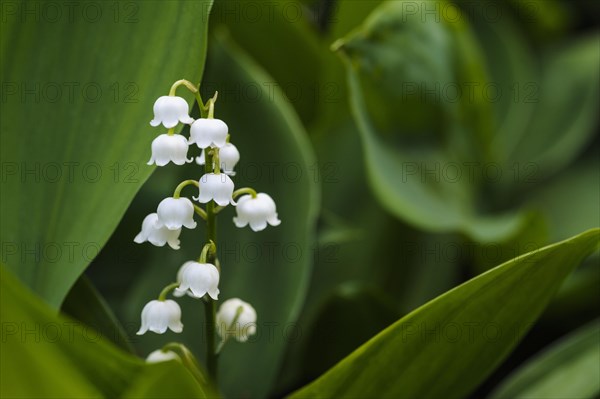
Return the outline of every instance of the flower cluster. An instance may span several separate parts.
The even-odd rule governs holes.
[[[194,230],[197,226],[195,215],[207,222],[207,239],[197,260],[186,261],[179,269],[175,282],[166,286],[157,299],[146,304],[142,310],[140,334],[150,331],[161,334],[169,329],[177,333],[182,332],[181,309],[175,300],[165,298],[171,292],[176,297],[186,296],[202,300],[208,304],[218,300],[221,266],[217,256],[216,237],[212,236],[216,214],[229,205],[235,206],[236,216],[232,219],[236,227],[243,228],[247,226],[254,231],[264,230],[268,225],[275,226],[280,224],[275,203],[269,195],[248,188],[236,189],[231,177],[236,175],[234,169],[240,158],[239,150],[230,142],[229,127],[224,121],[214,118],[214,106],[217,94],[204,105],[197,88],[187,81],[178,81],[173,86],[169,95],[158,98],[154,105],[154,119],[149,123],[155,127],[162,125],[169,130],[154,139],[151,146],[152,153],[148,165],[164,166],[170,163],[181,165],[192,162],[194,158],[188,156],[189,147],[195,145],[202,151],[196,158],[196,164],[204,166],[202,176],[197,180],[187,180],[178,185],[172,196],[164,199],[159,203],[155,212],[151,213],[144,218],[140,233],[133,239],[137,243],[147,242],[161,247],[167,244],[177,251],[180,247],[179,237],[183,228]],[[257,313],[251,305],[236,297],[223,302],[217,314],[206,312],[207,323],[212,323],[221,338],[220,349],[230,336],[243,343],[256,332]],[[185,99],[174,95],[176,89],[183,84],[196,95],[202,117],[195,120],[188,114],[190,109]],[[156,351],[148,357],[149,362],[174,358],[167,352]],[[198,188],[198,197],[181,197],[181,192],[188,184]],[[190,125],[190,138],[175,133],[175,127],[180,123]]]

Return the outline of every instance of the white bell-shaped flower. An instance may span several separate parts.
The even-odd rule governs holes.
[[[140,244],[147,241],[156,246],[162,247],[167,243],[173,249],[178,250],[180,247],[180,243],[179,236],[181,232],[181,229],[169,230],[166,226],[159,227],[158,222],[158,217],[157,213],[151,213],[145,217],[142,223],[142,228],[140,233],[134,238],[134,242]]]
[[[232,219],[237,227],[242,228],[249,224],[251,229],[254,231],[260,231],[266,229],[267,223],[273,226],[278,226],[281,222],[278,218],[275,202],[273,200],[268,194],[262,193],[258,193],[255,199],[250,195],[244,195],[238,199],[236,208],[237,216]]]
[[[218,270],[213,264],[188,261],[180,269],[178,273],[178,281],[181,285],[173,291],[175,296],[182,296],[187,293],[196,298],[201,298],[208,294],[212,299],[217,300],[219,293],[218,285],[219,283],[219,274]]]
[[[176,280],[180,285],[183,277],[183,273],[188,264],[193,263],[193,261],[190,261],[186,262],[179,268]],[[187,294],[187,295],[191,297],[195,297],[190,290],[185,291],[181,291],[181,290],[176,289],[172,292],[175,297],[181,297]]]
[[[235,203],[232,197],[234,189],[234,184],[230,177],[223,173],[218,174],[208,173],[202,176],[199,181],[199,197],[193,198],[201,203],[207,203],[213,199],[219,206],[225,206],[230,203],[235,206]]]
[[[162,335],[169,327],[174,333],[179,333],[183,330],[183,325],[181,322],[181,310],[178,304],[172,300],[152,300],[145,305],[141,314],[141,327],[137,334],[137,335],[141,335],[148,331],[148,330]]]
[[[221,172],[231,176],[235,176],[235,170],[234,172],[235,165],[239,162],[240,158],[240,154],[238,150],[232,143],[227,143],[219,149],[219,155]],[[205,165],[205,150],[203,149],[199,157],[195,158],[198,165]]]
[[[159,349],[152,352],[147,356],[146,361],[148,363],[156,363],[173,360],[180,360],[180,357],[174,351],[166,350]]]
[[[219,334],[224,340],[232,336],[237,340],[241,342],[247,341],[248,337],[256,333],[256,327],[257,315],[255,309],[249,304],[237,298],[232,298],[222,303],[216,316],[216,329]]]
[[[152,154],[150,159],[147,164],[150,165],[155,164],[158,166],[164,166],[171,162],[177,165],[182,165],[186,163],[192,162],[193,158],[187,158],[188,146],[187,141],[184,136],[177,134],[171,135],[165,134],[161,134],[153,140],[151,147],[152,149]]]
[[[203,149],[210,146],[222,148],[226,143],[228,131],[228,127],[226,123],[219,119],[209,119],[203,118],[201,119],[197,119],[191,126],[189,144],[195,143],[199,148]]]
[[[170,230],[174,230],[179,229],[183,226],[190,229],[194,229],[197,224],[193,219],[194,211],[193,203],[187,198],[178,198],[168,197],[161,201],[158,206],[157,211],[158,218],[157,225],[159,227],[165,227]]]
[[[150,121],[151,126],[156,127],[162,123],[164,127],[169,128],[175,127],[180,122],[186,124],[190,124],[194,122],[194,119],[189,116],[189,106],[186,100],[177,96],[160,96],[155,102],[153,107],[154,115],[154,119]]]

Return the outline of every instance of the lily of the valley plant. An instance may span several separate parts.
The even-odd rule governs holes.
[[[149,123],[155,127],[162,125],[169,130],[153,140],[149,165],[165,166],[169,164],[182,165],[193,161],[195,157],[188,157],[189,147],[195,145],[202,151],[195,161],[199,166],[199,179],[182,181],[174,190],[173,195],[160,201],[155,212],[143,218],[141,232],[133,239],[137,243],[149,242],[157,247],[167,245],[177,251],[180,247],[179,236],[184,228],[194,230],[197,226],[196,218],[206,223],[206,238],[199,244],[199,259],[186,261],[174,274],[175,281],[166,285],[156,299],[146,303],[141,314],[140,335],[150,331],[161,334],[169,330],[179,334],[185,329],[181,321],[181,309],[175,300],[166,298],[170,294],[177,298],[186,295],[204,302],[206,323],[207,368],[210,375],[216,379],[217,355],[230,337],[244,343],[256,330],[257,313],[251,305],[238,298],[231,298],[223,302],[216,313],[216,302],[220,296],[219,284],[221,273],[227,270],[226,265],[222,265],[217,257],[216,216],[227,205],[235,206],[237,215],[232,222],[241,229],[247,226],[254,231],[264,230],[268,225],[275,226],[280,224],[274,200],[268,195],[247,187],[235,190],[234,183],[230,176],[235,176],[234,169],[240,158],[239,150],[231,143],[227,123],[214,117],[217,93],[205,104],[200,96],[199,88],[185,79],[174,83],[168,95],[158,98],[154,105],[154,119]],[[180,85],[193,92],[201,112],[201,119],[194,120],[189,114],[189,105],[184,99],[174,94]],[[152,352],[146,361],[154,362],[180,358],[177,354],[166,347]],[[174,132],[179,123],[191,125],[189,139]],[[199,196],[181,197],[182,190],[188,186],[196,186]]]

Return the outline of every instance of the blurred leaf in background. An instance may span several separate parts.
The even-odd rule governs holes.
[[[490,397],[490,399],[513,398],[531,398],[535,397],[552,398],[589,398],[596,397],[600,392],[600,361],[600,323],[596,321],[575,331],[554,344],[515,371]]]
[[[520,214],[509,214],[493,217],[478,215],[477,185],[482,183],[482,163],[490,161],[489,143],[491,139],[492,127],[490,103],[484,99],[481,87],[486,78],[482,56],[463,20],[458,23],[445,20],[446,14],[437,14],[423,19],[423,9],[439,3],[394,1],[384,3],[372,13],[361,27],[333,45],[346,62],[350,92],[349,99],[362,139],[368,176],[376,196],[389,211],[418,227],[437,232],[461,230],[478,241],[494,241],[515,234],[523,223]],[[456,92],[456,99],[449,98],[448,87],[471,85],[475,88],[468,97]],[[465,168],[470,165],[472,169],[468,176]],[[410,6],[418,8],[410,13]]]

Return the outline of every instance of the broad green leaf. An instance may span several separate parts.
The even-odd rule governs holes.
[[[522,398],[595,398],[600,392],[600,361],[600,323],[596,321],[568,335],[528,361],[507,378],[491,395],[489,399]]]
[[[600,201],[600,187],[597,183],[600,179],[600,162],[595,153],[590,159],[584,159],[558,174],[552,179],[532,193],[525,201],[530,207],[534,207],[542,212],[548,221],[551,237],[554,241],[564,239],[580,231],[598,226],[600,219],[600,209],[598,205]]]
[[[482,89],[486,79],[481,56],[467,26],[462,23],[446,21],[443,14],[431,18],[420,18],[421,14],[408,11],[410,4],[396,1],[384,3],[374,11],[360,28],[335,45],[346,65],[352,112],[360,131],[370,184],[380,203],[391,213],[414,226],[436,232],[464,232],[477,241],[493,241],[514,235],[523,226],[524,220],[521,212],[507,212],[501,215],[486,214],[489,210],[479,210],[478,186],[483,179],[482,168],[489,156],[492,124],[490,103],[485,100]],[[447,89],[463,83],[475,85],[471,95],[459,97],[459,101],[451,101]],[[440,10],[445,3],[421,2],[420,6]]]
[[[107,241],[136,192],[154,168],[146,166],[151,140],[165,130],[149,127],[153,103],[159,96],[167,94],[172,82],[184,77],[197,82],[202,75],[205,56],[208,13],[212,2],[163,2],[154,1],[79,3],[57,4],[57,14],[49,14],[41,3],[32,5],[25,1],[10,2],[4,10],[1,34],[2,117],[0,121],[2,169],[1,215],[2,261],[24,282],[54,307],[58,307],[74,282]],[[33,9],[38,15],[27,13]]]
[[[521,170],[520,175],[514,174],[512,181],[503,182],[505,187],[497,187],[495,192],[506,200],[510,191],[506,189],[507,184],[529,186],[558,171],[574,159],[593,136],[596,124],[595,111],[598,107],[598,77],[595,72],[600,68],[600,56],[597,51],[598,35],[571,40],[566,40],[560,47],[544,52],[542,57],[537,57],[532,46],[527,44],[528,40],[518,28],[504,8],[499,8],[504,13],[502,19],[492,23],[483,19],[473,18],[473,25],[486,56],[491,75],[490,88],[497,92],[492,101],[495,106],[497,126],[492,149],[503,163],[507,172]],[[537,9],[551,9],[535,5]]]
[[[484,18],[471,18],[472,25],[485,56],[490,75],[489,90],[489,95],[494,107],[496,125],[494,131],[494,137],[492,143],[492,149],[497,159],[506,160],[520,140],[527,132],[527,128],[539,97],[539,85],[536,81],[534,56],[523,35],[506,11],[500,20],[491,23]]]
[[[525,2],[520,0],[508,0],[506,3],[511,6],[513,13],[520,19],[523,26],[530,31],[530,33],[540,40],[550,39],[565,32],[574,22],[574,13],[573,6],[574,2],[565,2],[557,0],[533,0]],[[502,14],[503,19],[506,16]],[[585,2],[580,4],[586,4]]]
[[[121,397],[128,398],[162,398],[166,399],[179,398],[220,398],[211,387],[202,387],[197,384],[192,385],[193,380],[187,381],[191,376],[183,374],[188,372],[181,367],[174,367],[170,364],[164,363],[160,363],[150,367],[138,378],[132,379],[130,384]]]
[[[228,342],[220,356],[220,385],[226,396],[266,397],[274,382],[282,359],[284,345],[298,333],[294,324],[305,296],[314,254],[314,232],[319,190],[310,167],[315,164],[313,152],[298,118],[279,90],[272,91],[262,83],[273,81],[221,31],[219,38],[211,42],[205,80],[212,83],[206,90],[237,87],[242,91],[220,90],[214,116],[225,120],[229,127],[232,141],[242,154],[233,179],[238,188],[249,186],[273,196],[282,224],[259,232],[236,228],[232,220],[235,215],[234,207],[228,207],[218,214],[217,243],[221,265],[220,302],[236,296],[251,303],[258,313],[258,334],[247,343]],[[119,307],[121,321],[134,333],[139,324],[141,310],[146,302],[156,297],[162,287],[174,280],[179,267],[187,260],[197,259],[206,239],[205,225],[199,220],[196,230],[184,230],[181,235],[181,249],[157,248],[149,244],[138,245],[132,241],[147,213],[154,212],[159,202],[171,194],[176,185],[184,179],[199,179],[204,169],[193,163],[174,170],[158,169],[143,187],[103,252],[90,268],[92,278],[111,303]],[[146,335],[135,338],[134,344],[143,355],[175,339],[182,342],[201,358],[205,348],[204,312],[202,302],[185,297],[180,300],[184,330],[183,334]],[[253,100],[242,95],[247,87],[259,90]],[[182,194],[190,197],[198,191],[187,187]],[[123,278],[115,282],[112,275],[118,272]],[[199,155],[199,150],[190,149],[189,156]],[[115,262],[121,254],[129,254],[128,258]]]
[[[600,54],[598,47],[600,35],[594,35],[565,43],[562,48],[546,57],[541,80],[536,98],[537,105],[528,128],[528,134],[524,135],[511,156],[514,161],[520,163],[532,163],[537,165],[538,179],[559,171],[577,156],[593,138],[598,125],[597,110],[600,106],[600,77],[597,72],[600,68]]]
[[[437,298],[406,316],[373,338],[312,383],[293,394],[291,398],[326,397],[340,397],[463,398],[481,383],[510,352],[535,321],[567,275],[588,255],[598,247],[600,230],[595,229],[566,240],[517,257],[461,285]]]
[[[205,381],[202,385],[179,362],[175,361],[152,365],[146,364],[143,360],[125,353],[107,341],[97,332],[82,323],[59,315],[21,284],[13,274],[2,266],[0,270],[0,310],[2,329],[2,349],[0,353],[2,378],[0,393],[2,397],[50,397],[71,398],[94,397],[135,397],[144,393],[153,397],[182,397],[197,398],[214,397],[215,394]]]
[[[353,351],[357,347],[381,330],[393,323],[400,315],[393,300],[386,295],[379,289],[358,283],[347,283],[338,287],[335,291],[322,305],[308,333],[306,348],[304,348],[303,373],[304,378],[312,379],[317,377]]]
[[[61,307],[61,311],[67,315],[84,323],[100,333],[104,337],[126,351],[133,352],[133,348],[125,331],[103,298],[86,275],[82,275],[70,290]]]
[[[324,105],[320,111],[320,118],[316,126],[309,127],[310,136],[321,135],[328,136],[332,129],[338,129],[348,125],[348,121],[351,120],[350,110],[348,106],[348,92],[343,65],[339,61],[337,55],[329,50],[329,46],[341,37],[343,37],[362,23],[366,17],[383,2],[380,0],[362,1],[355,2],[343,1],[334,3],[329,23],[322,40],[327,49],[321,57],[322,64],[320,70],[320,87],[328,89],[324,94]],[[348,135],[354,135],[355,128],[348,128],[346,134],[346,142]],[[320,153],[318,160],[323,160]]]
[[[211,15],[211,24],[215,26],[221,23],[226,25],[235,41],[272,77],[271,81],[262,82],[268,94],[275,86],[286,94],[285,98],[294,108],[305,124],[311,123],[318,111],[335,93],[335,86],[320,83],[318,79],[321,55],[326,53],[325,47],[319,43],[316,33],[316,27],[311,27],[309,19],[311,12],[303,7],[295,0],[261,0],[250,3],[244,3],[237,0],[223,0],[216,3]],[[218,85],[221,91],[235,89],[222,82],[210,82],[216,91]]]

